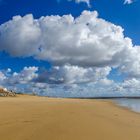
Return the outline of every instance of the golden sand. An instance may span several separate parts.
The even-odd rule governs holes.
[[[128,109],[121,108],[115,105],[109,101],[93,100],[67,99],[61,99],[41,97],[30,96],[24,95],[16,97],[1,97],[0,100],[0,140],[140,140],[140,114],[135,113],[127,110]]]

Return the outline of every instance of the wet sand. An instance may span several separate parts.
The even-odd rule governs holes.
[[[119,107],[115,105],[110,101],[98,100],[93,100],[71,99],[65,99],[53,98],[41,97],[25,95],[21,95],[17,97],[0,97],[0,140],[140,140],[140,114],[132,112],[127,109]]]

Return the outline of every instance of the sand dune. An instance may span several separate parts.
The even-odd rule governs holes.
[[[67,99],[55,99],[43,97],[28,96],[22,95],[23,96],[13,97],[0,98],[0,140],[140,140],[140,114],[135,113],[127,110],[128,109],[121,108],[108,101],[94,100]]]

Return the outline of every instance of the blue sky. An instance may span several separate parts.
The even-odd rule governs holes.
[[[85,89],[84,94],[80,96],[86,96],[90,92],[98,92],[102,95],[104,90],[98,91],[100,87],[100,89],[104,88],[103,82],[107,85],[111,84],[110,88],[104,87],[108,90],[105,92],[110,92],[111,95],[116,89],[119,96],[122,92],[127,93],[126,86],[132,89],[132,93],[139,93],[139,88],[136,86],[140,84],[139,79],[139,57],[134,56],[139,54],[139,49],[132,50],[134,48],[139,47],[140,41],[140,31],[139,27],[140,23],[140,1],[138,0],[133,1],[131,4],[124,4],[124,0],[110,0],[112,1],[104,0],[98,0],[90,1],[91,8],[84,2],[78,3],[74,1],[60,0],[59,2],[56,0],[42,0],[38,1],[30,0],[2,0],[0,3],[0,35],[1,33],[0,42],[0,64],[1,74],[2,80],[1,85],[14,90],[21,90],[21,86],[23,91],[31,91],[27,85],[30,84],[35,87],[35,92],[44,93],[46,92],[46,88],[50,89],[50,93],[56,94],[56,92],[51,88],[53,81],[56,86],[57,91],[59,94],[62,89],[64,93],[66,88],[71,89],[69,94],[71,94],[73,87],[76,88],[77,91],[84,87]],[[86,13],[83,14],[83,18],[86,20],[85,16],[90,16],[87,18],[89,21],[92,14],[92,16],[96,15],[93,11],[99,12],[98,13],[97,21],[100,17],[103,21],[95,23],[103,28],[114,28],[117,38],[120,34],[121,38],[118,41],[116,46],[118,49],[116,55],[111,58],[115,58],[109,62],[102,62],[105,60],[100,59],[96,61],[96,53],[93,52],[94,63],[90,61],[79,61],[81,54],[79,55],[80,51],[76,53],[77,58],[76,58],[73,63],[72,58],[68,60],[70,53],[65,51],[60,53],[63,53],[59,55],[61,56],[65,53],[69,53],[66,59],[58,62],[56,52],[52,52],[53,49],[49,50],[51,54],[57,58],[51,57],[48,54],[44,52],[38,55],[29,53],[36,44],[26,44],[28,40],[24,38],[25,44],[20,44],[24,41],[18,42],[18,36],[17,38],[17,42],[15,42],[16,39],[11,37],[10,32],[15,32],[22,31],[27,29],[21,29],[16,31],[16,27],[23,28],[20,23],[16,24],[14,20],[6,25],[6,22],[12,19],[13,16],[21,15],[21,18],[29,14],[33,15],[34,19],[37,19],[40,25],[40,17],[47,16],[51,19],[51,15],[57,15],[62,16],[71,14],[75,18],[79,17],[84,10],[90,11],[90,14]],[[127,47],[132,43],[131,48],[126,51],[127,54],[120,54],[121,59],[119,61],[119,54],[118,56],[119,49],[120,42],[123,44],[125,43],[125,37],[129,37],[130,40]],[[16,72],[18,76],[19,80],[23,80],[21,83],[15,84],[14,80],[9,82],[9,79],[14,79],[14,72]],[[57,37],[59,45],[61,45],[64,47],[68,47],[64,44],[60,40],[64,39],[63,35],[68,35],[68,33],[62,33],[62,38]],[[50,33],[56,31],[52,30],[55,28],[55,22],[53,28],[47,22],[47,27],[40,29],[46,31],[50,26]],[[52,38],[50,36],[47,44],[44,39],[43,45],[48,48],[51,42],[49,42],[55,35],[57,32],[54,34],[52,34]],[[24,50],[23,48],[21,53],[18,51],[20,45],[27,48],[28,52],[27,53],[28,55],[22,53]],[[106,48],[104,48],[104,51],[108,51],[107,56],[111,55],[115,52],[113,48],[109,48],[111,52]],[[30,16],[22,19],[28,22],[28,19],[32,19],[32,17]],[[72,73],[75,73],[72,80],[68,75]],[[81,76],[77,74],[76,70],[85,74]],[[135,87],[130,87],[131,82],[135,82]],[[135,63],[134,68],[130,70],[131,63],[133,64]],[[117,29],[117,25],[118,26],[124,29],[124,34],[121,29]],[[23,74],[29,81],[21,78]],[[10,72],[6,72],[8,68],[12,70]],[[40,80],[40,79],[45,81],[43,82],[35,82]],[[103,52],[99,51],[99,55],[102,55]],[[74,50],[69,50],[71,53],[74,53]],[[89,75],[93,76],[93,79],[89,78]],[[92,90],[96,86],[97,91]],[[94,44],[93,46],[93,50],[96,51]],[[8,38],[4,35],[8,33]],[[17,52],[15,48],[13,46],[17,46]],[[39,32],[33,30],[33,33]],[[33,78],[30,77],[30,71]],[[28,32],[24,34],[28,36]],[[6,44],[9,40],[10,44]],[[57,44],[53,44],[52,48]],[[42,48],[47,52],[46,48]],[[99,71],[101,74],[97,76]],[[75,27],[72,29],[76,31]],[[30,45],[30,49],[29,50],[28,45]],[[36,84],[40,86],[37,88]],[[89,96],[95,96],[91,94],[90,94]],[[15,29],[14,30],[12,24],[13,24]],[[102,41],[100,46],[103,45]],[[96,31],[94,29],[90,31]],[[110,35],[106,35],[107,38]],[[102,74],[102,68],[104,71]],[[87,84],[89,88],[87,90]],[[16,85],[19,88],[15,88]],[[9,28],[7,30],[6,26]],[[124,62],[119,62],[124,60]],[[136,62],[131,62],[136,60]],[[86,75],[88,77],[83,77]],[[85,86],[82,84],[85,83]],[[5,43],[5,39],[7,42]],[[112,40],[115,41],[116,44],[116,40]],[[19,47],[16,43],[18,43]],[[59,69],[55,67],[59,67]],[[7,77],[4,79],[3,77]],[[129,59],[129,65],[128,62]],[[49,75],[50,73],[51,77]]]
[[[18,15],[24,16],[25,15],[31,13],[33,14],[35,18],[38,18],[42,16],[51,15],[58,15],[71,14],[75,17],[80,15],[83,10],[92,10],[90,11],[97,10],[99,13],[100,17],[109,21],[115,24],[120,25],[125,29],[125,35],[128,36],[133,39],[133,43],[136,44],[140,44],[139,34],[140,34],[139,26],[140,24],[140,10],[139,12],[140,1],[137,1],[130,5],[125,5],[123,4],[123,0],[111,1],[103,0],[91,1],[91,3],[92,7],[90,8],[84,3],[79,4],[75,4],[75,2],[68,2],[65,0],[61,0],[58,4],[57,0],[50,0],[52,1],[46,0],[35,1],[31,0],[27,1],[25,0],[21,0],[17,2],[17,0],[3,0],[2,2],[1,0],[0,15],[0,24],[1,24],[11,19],[13,16]],[[10,61],[16,63],[20,61],[22,61],[22,59],[18,61],[17,60],[12,58],[7,55],[6,54],[4,58],[3,55],[4,57],[3,53],[0,57],[4,60],[0,63],[6,62],[11,63]],[[29,58],[30,65],[34,65],[34,61],[33,63]],[[21,68],[25,66],[24,61],[21,63],[19,63],[24,66],[20,67]],[[19,65],[14,67],[15,68],[17,67],[17,71],[18,69],[19,71]],[[9,64],[3,67],[8,67]],[[2,64],[1,67],[3,68]]]
[[[114,1],[112,0],[111,1],[105,0],[99,0],[91,1],[92,8],[88,8],[86,4],[85,3],[77,4],[73,3],[75,2],[67,2],[67,0],[62,0],[58,4],[57,0],[50,0],[52,1],[46,0],[35,1],[31,0],[27,1],[28,0],[19,0],[21,1],[13,0],[3,0],[3,2],[1,2],[0,13],[0,24],[1,24],[7,21],[16,15],[20,15],[23,16],[29,13],[33,14],[35,18],[38,18],[42,16],[51,15],[57,15],[71,14],[76,17],[80,15],[80,13],[84,10],[92,10],[90,11],[97,10],[99,13],[100,17],[101,17],[116,24],[121,25],[125,30],[125,34],[133,39],[134,44],[138,44],[140,43],[139,39],[140,29],[139,31],[140,19],[140,12],[139,10],[140,2],[139,0],[135,0],[134,4],[128,5],[124,5],[123,2],[125,1],[121,0]]]

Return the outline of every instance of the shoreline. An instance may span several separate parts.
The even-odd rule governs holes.
[[[110,102],[111,101],[113,106],[113,104],[119,107],[135,113],[140,114],[140,111],[136,111],[133,109],[127,106],[124,106],[114,100],[117,99],[134,99],[138,100],[136,99],[140,100],[140,99],[139,95],[138,97],[136,96],[130,96],[126,97],[128,96],[124,97],[126,96],[121,97],[123,96],[117,97],[60,97],[46,96],[35,95],[36,96],[39,97],[44,97],[52,99],[50,98],[54,99],[52,98],[57,99],[72,99],[87,100],[98,100]],[[29,96],[35,96],[33,95],[31,95]]]
[[[3,97],[1,96],[0,98],[20,98],[24,96],[27,97],[37,97],[42,98],[46,99],[44,98],[49,99],[55,99],[62,100],[66,99],[71,100],[79,100],[83,101],[81,100],[90,101],[100,101],[108,103],[110,103],[112,106],[117,107],[120,109],[122,109],[136,114],[140,115],[140,112],[136,111],[135,111],[129,107],[120,105],[120,104],[114,101],[115,98],[116,100],[116,97],[112,98],[113,97],[107,98],[108,97],[104,98],[99,98],[101,97],[97,98],[80,98],[79,97],[77,98],[72,97],[72,98],[67,97],[69,98],[65,97],[55,97],[41,96],[36,95],[24,94],[17,94],[16,96],[12,97]],[[125,99],[129,98],[127,99],[136,99],[132,97],[127,98],[129,97],[121,97],[122,100],[123,98]],[[120,97],[117,97],[117,99],[120,99]]]
[[[114,101],[114,99],[138,99],[135,97],[120,97],[122,98],[118,97],[115,97],[111,98],[113,97],[107,98],[109,97],[101,98],[103,97],[95,98],[85,98],[87,97],[82,98],[76,97],[78,98],[70,97],[71,98],[67,97],[54,97],[42,96],[27,94],[17,94],[16,96],[12,97],[4,97],[0,96],[0,98],[20,98],[24,96],[27,97],[36,97],[50,99],[58,99],[62,100],[60,99],[64,100],[62,99],[75,100],[79,100],[83,101],[81,100],[90,101],[101,101],[109,103],[111,103],[112,106],[117,107],[121,109],[127,110],[127,111],[138,114],[139,116],[140,114],[140,112],[136,111],[135,111],[129,107],[125,106],[123,106],[120,104]],[[140,98],[139,96],[138,100]]]
[[[121,109],[123,109],[130,112],[140,115],[140,112],[136,111],[135,111],[129,107],[123,106],[116,102],[112,100],[108,100],[107,102],[109,102],[113,105],[111,106],[115,106]],[[104,99],[104,101],[105,101],[105,100]]]
[[[36,96],[23,95],[19,95],[16,97],[10,97],[0,98],[0,113],[1,111],[0,119],[0,135],[2,140],[29,140],[27,139],[34,140],[39,140],[37,139],[44,140],[48,139],[55,140],[87,140],[94,140],[92,139],[99,140],[125,140],[123,139],[131,140],[135,139],[136,140],[140,140],[140,135],[139,131],[140,127],[140,114],[132,111],[127,108],[118,105],[110,100],[102,100],[104,99],[99,100],[87,99],[83,100],[79,99],[57,98],[40,97]]]
[[[83,98],[76,97],[78,98],[70,97],[71,98],[67,97],[69,98],[65,97],[67,98],[63,97],[62,98],[60,97],[53,97],[41,96],[37,96],[40,97],[45,97],[50,98],[54,99],[52,98],[57,99],[72,99],[87,100],[94,100],[105,101],[110,102],[113,104],[111,105],[117,106],[121,108],[129,111],[137,114],[140,114],[140,112],[138,111],[136,111],[129,107],[125,106],[122,105],[117,102],[114,101],[114,99],[136,99],[140,100],[140,97],[111,97],[107,98],[109,97],[105,97],[101,98],[103,97],[99,97],[95,98],[97,97],[93,98],[95,97],[91,98],[92,97],[88,98],[85,97]]]

